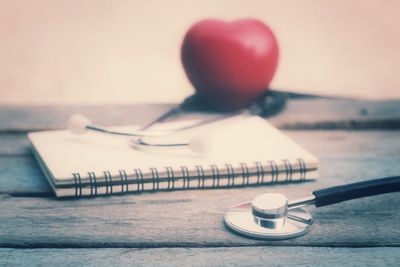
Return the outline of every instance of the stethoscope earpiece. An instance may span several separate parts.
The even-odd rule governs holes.
[[[202,155],[206,155],[210,154],[212,147],[212,141],[210,137],[209,136],[199,135],[200,136],[196,136],[191,139],[188,144],[188,149],[193,152],[193,153]]]
[[[68,128],[71,133],[76,134],[82,134],[86,132],[87,131],[87,127],[91,125],[92,124],[90,120],[86,117],[80,114],[75,114],[69,118],[68,123]]]

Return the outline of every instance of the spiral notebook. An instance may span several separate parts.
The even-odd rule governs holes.
[[[302,181],[308,179],[317,179],[318,159],[297,144],[265,120],[258,117],[244,117],[232,121],[226,120],[163,137],[153,137],[150,141],[162,143],[186,142],[197,135],[206,135],[207,144],[213,148],[206,154],[200,155],[192,152],[186,148],[158,148],[139,150],[132,147],[130,139],[89,132],[82,135],[74,135],[65,130],[57,131],[33,132],[28,135],[33,147],[34,154],[57,197],[78,197],[166,190],[191,189],[224,188],[282,182]],[[125,126],[117,129],[128,131],[138,128],[134,126]]]

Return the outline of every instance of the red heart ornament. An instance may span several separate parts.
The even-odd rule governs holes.
[[[227,22],[211,19],[198,22],[191,27],[184,38],[181,50],[181,58],[186,74],[200,96],[209,104],[215,108],[222,110],[233,110],[243,108],[265,92],[275,73],[278,61],[279,51],[276,39],[270,28],[260,21],[253,19],[245,19],[232,22]]]

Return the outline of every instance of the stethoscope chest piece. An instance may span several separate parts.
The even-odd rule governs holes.
[[[292,208],[288,208],[288,201],[286,197],[280,194],[271,193],[267,193],[259,196],[251,202],[245,202],[234,207],[226,213],[224,219],[227,226],[232,230],[240,234],[253,238],[269,240],[276,240],[287,239],[297,237],[306,233],[309,231],[313,221],[311,214],[305,209],[300,207]]]

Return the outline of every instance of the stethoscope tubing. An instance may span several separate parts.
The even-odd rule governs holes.
[[[349,200],[356,199],[364,197],[396,192],[400,192],[400,176],[394,176],[383,178],[370,180],[359,182],[343,185],[331,187],[323,189],[317,190],[312,193],[315,197],[313,204],[317,207],[325,206]]]

